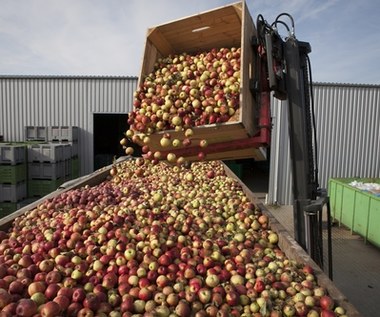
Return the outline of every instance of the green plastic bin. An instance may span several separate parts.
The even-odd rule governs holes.
[[[18,205],[17,203],[9,202],[1,202],[0,205],[0,219],[5,217],[14,212],[18,209]]]
[[[14,185],[22,181],[26,180],[27,176],[27,167],[26,163],[22,163],[24,164],[12,165],[0,165],[0,183],[9,183]]]
[[[61,179],[51,180],[28,180],[28,197],[42,197],[56,190],[59,186],[63,184],[64,180],[63,178],[59,178]]]
[[[352,231],[362,236],[367,241],[379,247],[380,247],[380,196],[371,192],[365,191],[349,185],[351,182],[356,181],[366,183],[376,183],[380,184],[380,179],[376,178],[338,178],[329,180],[328,190],[330,198],[332,217],[341,224],[347,227]]]

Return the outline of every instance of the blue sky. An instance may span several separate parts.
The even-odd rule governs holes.
[[[226,5],[239,1],[213,0],[56,0],[0,0],[0,75],[72,75],[139,76],[147,28]],[[312,49],[310,56],[314,81],[323,82],[362,84],[380,84],[380,24],[379,20],[380,8],[378,0],[246,0],[250,13],[255,22],[258,14],[262,14],[268,22],[272,23],[278,14],[285,12],[291,14],[295,21],[296,37],[300,40],[310,42]]]

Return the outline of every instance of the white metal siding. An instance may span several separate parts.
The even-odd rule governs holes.
[[[133,94],[137,86],[137,77],[55,77],[3,76],[0,79],[0,133],[8,141],[21,141],[25,139],[23,126],[73,125],[79,127],[79,134],[81,165],[81,173],[86,174],[92,171],[93,161],[93,113],[128,113],[132,108]],[[380,163],[379,155],[380,151],[380,86],[370,86],[326,84],[314,84],[314,93],[319,155],[319,170],[320,186],[326,188],[329,177],[379,177]],[[272,106],[273,123],[268,203],[292,204],[292,199],[290,158],[288,144],[287,103],[273,99]]]
[[[79,130],[79,153],[81,164],[81,175],[92,173],[93,159],[93,113],[129,113],[132,109],[133,94],[137,86],[137,77],[52,77],[6,76],[0,78],[0,107],[1,111],[0,124],[0,132],[6,141],[19,142],[25,140],[24,131],[24,126],[77,126]]]
[[[321,188],[327,188],[329,178],[344,177],[380,177],[380,86],[322,84],[314,84],[315,117],[317,129],[319,181]],[[268,203],[292,204],[292,179],[288,139],[287,104],[278,100],[273,100],[272,105],[273,124],[271,154]]]

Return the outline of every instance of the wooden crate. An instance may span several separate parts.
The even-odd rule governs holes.
[[[207,139],[209,143],[220,143],[244,139],[254,136],[257,132],[257,119],[255,115],[257,111],[257,106],[249,88],[255,62],[255,56],[251,43],[252,37],[257,34],[252,18],[244,1],[219,8],[148,29],[143,59],[139,85],[143,83],[145,77],[153,71],[155,62],[160,58],[173,54],[180,54],[184,52],[191,54],[211,50],[212,48],[241,47],[241,83],[239,103],[240,107],[228,122],[194,127],[195,139]],[[225,159],[229,155],[228,159],[253,157],[258,160],[267,159],[263,149],[252,148],[248,149],[218,153],[208,157],[208,159]],[[156,132],[150,136],[151,140],[149,146],[152,151],[163,150],[158,142],[164,132]],[[183,140],[184,136],[183,132],[176,132],[170,130],[171,137]]]

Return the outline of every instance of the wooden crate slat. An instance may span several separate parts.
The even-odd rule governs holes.
[[[216,153],[207,154],[206,159],[207,160],[229,160],[242,159],[253,158],[257,161],[261,161],[266,159],[266,157],[264,153],[263,153],[261,149],[253,148],[249,148],[245,149],[239,150],[234,150]],[[199,161],[198,157],[194,156],[190,156],[192,157],[187,157],[185,158],[189,161]]]
[[[243,16],[242,12],[241,3],[239,2],[240,3],[232,4],[231,6],[235,11],[235,12],[239,17],[241,21],[243,20]],[[243,3],[243,8],[247,6],[245,5],[247,4]],[[249,15],[249,13],[247,10],[246,13],[247,11]]]
[[[205,19],[201,23],[196,23],[195,19],[189,20],[189,25],[183,26],[179,25],[174,28],[170,29],[164,33],[166,38],[170,41],[174,41],[176,43],[180,38],[178,37],[184,35],[188,36],[191,34],[195,35],[205,33],[212,31],[215,33],[215,30],[219,29],[223,30],[230,30],[230,32],[228,33],[237,34],[241,33],[240,20],[234,12],[228,16],[216,16],[210,19]],[[196,32],[193,30],[202,29],[205,28],[204,30]]]
[[[178,21],[175,26],[175,28],[169,25],[162,27],[164,33],[169,39],[174,38],[179,34],[198,33],[192,31],[201,28],[208,27],[212,28],[221,26],[222,24],[241,31],[241,29],[237,27],[240,23],[239,18],[233,10],[229,10],[230,12],[224,15],[220,15],[216,13],[211,14],[213,15],[205,16],[201,15],[190,18],[184,21]]]
[[[240,38],[236,40],[236,32],[227,25],[222,25],[218,28],[211,28],[198,33],[191,33],[185,36],[179,36],[175,46],[175,52],[179,53],[186,52],[190,53],[195,52],[199,52],[206,51],[212,48],[219,47],[236,47],[240,46]],[[194,44],[189,49],[189,42],[196,43]]]
[[[153,69],[156,61],[160,56],[158,51],[156,47],[151,43],[152,42],[148,40],[146,41],[145,50],[145,55],[143,61],[142,60],[141,74],[139,78],[138,86],[139,86],[143,83],[145,76],[149,74]]]
[[[239,140],[244,139],[248,137],[248,135],[241,123],[235,122],[236,123],[216,124],[198,127],[193,129],[194,135],[190,138],[195,142],[199,140],[204,139],[208,140],[210,144],[235,140]],[[172,147],[167,147],[163,148],[158,144],[164,133],[165,132],[161,132],[150,135],[151,140],[149,144],[150,150],[155,151],[168,150],[175,149]],[[171,131],[170,135],[172,140],[177,138],[182,141],[185,137],[183,131]],[[142,140],[138,144],[143,145]]]
[[[159,26],[163,33],[169,34],[175,30],[188,30],[192,31],[194,29],[200,28],[210,24],[210,21],[218,20],[222,18],[226,18],[226,21],[236,22],[236,17],[235,6],[226,6],[218,9],[213,10],[187,17],[164,24]],[[241,4],[239,4],[236,6],[241,8]]]
[[[252,36],[257,34],[251,17],[248,10],[246,4],[243,9],[245,10],[244,18],[242,24],[244,28],[243,32],[241,48],[242,53],[241,58],[241,65],[244,65],[244,69],[241,73],[241,83],[240,106],[241,110],[244,115],[240,117],[246,129],[252,133],[256,129],[257,123],[255,120],[255,115],[254,110],[255,101],[252,94],[250,90],[250,79],[255,76],[251,73],[255,64],[254,55],[252,49],[251,42]]]
[[[175,47],[172,45],[170,43],[167,39],[163,34],[161,30],[157,28],[154,28],[149,34],[149,41],[152,42],[155,47],[160,54],[160,55],[165,56],[171,54],[174,50],[175,52]]]

